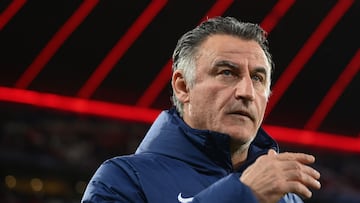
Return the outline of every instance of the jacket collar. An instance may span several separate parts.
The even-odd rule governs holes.
[[[160,114],[147,133],[137,150],[135,154],[144,153],[152,153],[159,154],[183,161],[189,164],[197,170],[199,170],[205,173],[215,173],[220,175],[224,175],[233,171],[232,167],[230,149],[230,137],[225,134],[207,130],[200,130],[189,127],[180,117],[175,109],[173,108],[167,111],[164,111]],[[258,132],[256,137],[250,146],[247,161],[241,167],[239,172],[241,172],[249,165],[254,162],[257,157],[263,154],[267,153],[268,149],[272,148],[278,151],[277,143],[271,138],[266,133],[262,128]]]

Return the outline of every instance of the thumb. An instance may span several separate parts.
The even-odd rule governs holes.
[[[268,155],[277,155],[277,153],[274,149],[270,149],[268,152]]]

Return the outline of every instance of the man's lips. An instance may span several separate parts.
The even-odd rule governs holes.
[[[238,110],[237,111],[233,111],[228,114],[232,114],[244,116],[249,118],[249,119],[253,121],[255,120],[254,116],[250,113],[246,111]]]

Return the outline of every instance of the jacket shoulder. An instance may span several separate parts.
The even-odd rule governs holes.
[[[127,202],[124,200],[133,200],[132,202],[145,202],[145,197],[141,189],[140,183],[135,171],[128,161],[129,158],[125,156],[121,157],[116,157],[105,161],[97,170],[89,182],[82,199],[82,203],[99,202],[104,202],[109,200],[116,201]]]

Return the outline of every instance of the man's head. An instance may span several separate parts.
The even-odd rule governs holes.
[[[258,25],[240,22],[233,18],[227,18],[218,17],[207,20],[194,29],[184,34],[178,42],[173,55],[173,72],[172,83],[174,104],[186,123],[194,128],[211,130],[226,133],[241,142],[249,142],[254,136],[262,121],[267,100],[270,94],[270,78],[272,66],[272,59],[268,50],[265,32]]]

